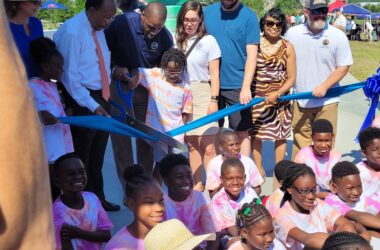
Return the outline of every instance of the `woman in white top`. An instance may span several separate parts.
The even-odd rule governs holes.
[[[196,1],[189,1],[183,4],[177,16],[176,38],[176,46],[186,54],[187,58],[187,68],[191,84],[190,84],[193,97],[193,121],[218,110],[219,83],[219,60],[221,56],[221,51],[214,37],[206,33],[204,25],[204,19],[202,7],[200,3]],[[216,156],[215,143],[215,136],[218,131],[217,123],[212,123],[195,130],[189,131],[186,135],[185,139],[189,147],[189,158],[195,181],[195,189],[202,190],[203,186],[201,181],[202,171],[201,165],[207,166],[208,161]]]

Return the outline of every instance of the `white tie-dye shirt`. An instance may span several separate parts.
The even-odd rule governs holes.
[[[341,215],[344,215],[351,210],[355,210],[361,212],[366,212],[371,214],[376,215],[379,213],[380,209],[380,203],[368,197],[362,195],[359,200],[359,201],[354,204],[351,204],[346,202],[341,199],[335,194],[330,193],[325,199],[326,203],[333,207],[341,213]]]
[[[371,198],[377,200],[380,198],[380,171],[378,172],[374,171],[373,169],[369,168],[367,164],[363,161],[364,162],[361,162],[356,165],[360,172],[360,177],[362,182],[363,188],[363,195]]]
[[[105,250],[144,250],[144,240],[142,239],[138,239],[131,235],[127,228],[128,227],[123,227],[122,229],[117,232],[105,246]]]

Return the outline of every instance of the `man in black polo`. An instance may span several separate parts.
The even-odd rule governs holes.
[[[141,14],[132,11],[128,11],[122,14],[117,16],[110,26],[105,31],[107,43],[111,52],[111,61],[113,66],[112,73],[113,80],[119,80],[127,84],[130,75],[137,74],[137,67],[150,68],[155,67],[159,65],[162,55],[165,51],[173,46],[172,34],[164,27],[167,13],[166,7],[160,2],[150,2]],[[125,184],[122,174],[124,169],[133,163],[132,151],[130,138],[123,136],[112,134],[111,136],[117,171],[122,184]],[[148,93],[143,87],[139,86],[135,90],[133,101],[134,111],[135,117],[141,121],[145,122],[148,100]],[[146,167],[149,173],[152,171],[153,162],[151,147],[142,140],[137,139],[137,161]],[[116,90],[114,81],[111,85],[111,98],[121,103],[123,103],[118,97]]]

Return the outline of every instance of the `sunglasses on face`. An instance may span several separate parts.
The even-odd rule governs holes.
[[[314,195],[318,194],[320,191],[320,187],[318,186],[314,187],[316,188],[310,189],[298,189],[297,187],[293,186],[292,188],[295,190],[303,197],[307,196],[310,192],[311,193]]]
[[[309,11],[314,15],[326,15],[328,12],[328,8],[320,8],[311,10]]]
[[[171,77],[180,77],[182,73],[182,71],[174,71],[164,70],[164,74],[165,74]]]
[[[277,28],[281,28],[281,23],[279,22],[269,21],[265,21],[265,25],[270,28],[276,26]]]

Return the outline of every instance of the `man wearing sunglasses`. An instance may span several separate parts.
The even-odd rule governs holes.
[[[292,125],[294,138],[292,156],[293,160],[299,149],[312,144],[311,133],[311,125],[314,120],[323,118],[328,120],[333,124],[334,132],[336,135],[338,106],[339,98],[324,98],[328,89],[338,86],[341,79],[348,73],[349,67],[353,62],[350,46],[346,35],[340,30],[335,27],[331,26],[327,23],[328,4],[328,0],[307,0],[305,4],[304,13],[307,21],[303,24],[293,27],[286,33],[285,38],[289,40],[295,48],[297,64],[297,72],[296,83],[294,86],[294,93],[308,92],[312,92],[314,99],[293,101],[293,116]]]

